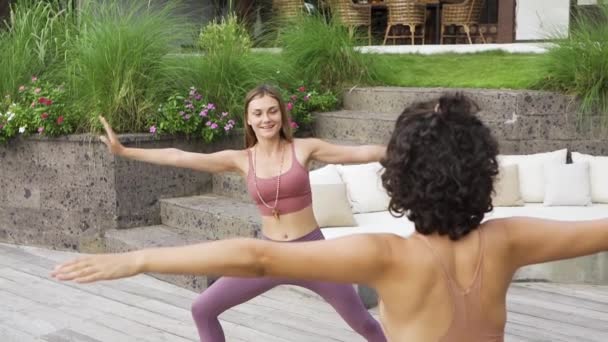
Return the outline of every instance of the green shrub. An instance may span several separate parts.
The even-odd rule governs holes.
[[[252,46],[252,41],[245,27],[239,23],[235,14],[229,14],[228,16],[219,20],[214,20],[202,28],[199,38],[199,46],[201,50],[207,54],[222,53],[224,49],[230,49],[233,54],[242,55],[249,52]]]
[[[88,2],[79,15],[79,33],[69,49],[65,65],[65,84],[70,96],[71,110],[83,114],[83,130],[89,131],[99,127],[97,116],[102,113],[118,132],[136,132],[146,130],[147,117],[155,111],[159,103],[179,85],[184,86],[178,76],[181,72],[172,64],[167,62],[167,54],[179,50],[177,43],[187,40],[191,32],[189,27],[181,22],[173,6],[147,7],[145,2],[133,1],[125,2],[108,0]]]
[[[33,75],[41,75],[52,72],[56,65],[63,60],[66,48],[74,34],[74,13],[70,10],[71,1],[48,1],[18,0],[12,4],[8,20],[1,25],[6,27],[0,28],[0,94],[4,95],[9,94],[14,96],[19,86],[26,83]]]
[[[541,82],[543,87],[547,89],[556,90],[576,95],[580,98],[580,111],[582,120],[587,114],[599,112],[603,114],[604,122],[608,124],[608,6],[602,4],[594,15],[582,15],[574,18],[569,36],[565,38],[557,39],[547,55],[547,76]]]
[[[316,82],[320,84],[321,90],[331,90],[340,91],[344,86],[362,83],[366,84],[375,79],[374,70],[371,57],[358,52],[355,48],[355,41],[346,28],[339,21],[333,20],[328,22],[321,16],[304,16],[282,30],[281,37],[281,42],[283,49],[283,56],[290,65],[295,76],[309,84]]]

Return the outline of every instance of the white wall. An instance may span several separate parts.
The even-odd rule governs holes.
[[[515,40],[539,40],[546,39],[550,36],[555,36],[558,32],[563,35],[567,35],[570,12],[570,0],[517,0],[516,5],[516,29]]]

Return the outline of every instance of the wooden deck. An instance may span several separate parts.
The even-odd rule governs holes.
[[[197,341],[197,335],[190,316],[190,304],[197,294],[144,275],[125,280],[84,286],[56,282],[47,276],[56,261],[64,260],[73,254],[29,247],[0,244],[0,342],[27,342],[31,341],[68,342]],[[509,293],[509,319],[507,341],[608,341],[608,286],[564,285],[541,283],[514,284]],[[287,286],[277,288],[249,302],[226,312],[221,317],[228,341],[299,342],[343,341],[354,342],[363,340],[352,332],[327,304],[306,290]]]

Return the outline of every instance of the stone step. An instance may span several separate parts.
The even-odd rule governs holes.
[[[389,139],[398,115],[397,113],[384,113],[368,111],[341,110],[332,112],[319,113],[315,115],[314,131],[316,137],[338,143],[351,144],[386,144]]]
[[[198,243],[206,240],[198,233],[178,228],[171,227],[164,225],[156,225],[152,226],[109,230],[105,232],[105,246],[106,252],[122,252],[147,248],[176,246],[180,246]],[[149,274],[153,277],[196,292],[200,292],[207,288],[209,284],[215,278],[203,276],[179,275]]]
[[[261,220],[256,207],[253,203],[233,198],[212,194],[205,195],[161,200],[161,220],[164,225],[195,232],[206,240],[215,240],[236,237],[258,237],[261,229]]]
[[[462,92],[476,102],[482,110],[480,116],[487,116],[487,120],[508,120],[514,115],[543,115],[560,113],[567,109],[572,99],[566,96],[562,96],[548,92],[524,90],[490,90],[484,89],[430,88],[380,87],[373,88],[356,88],[344,92],[343,97],[344,109],[378,113],[400,113],[409,105],[418,101],[426,101],[435,99],[444,93]]]

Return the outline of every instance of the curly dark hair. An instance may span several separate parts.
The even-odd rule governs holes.
[[[407,216],[414,224],[417,232],[427,235],[437,232],[441,235],[447,235],[453,240],[459,239],[478,227],[486,213],[493,209],[491,197],[494,179],[498,172],[498,165],[496,157],[498,153],[498,144],[490,130],[475,114],[479,108],[473,101],[458,93],[451,95],[444,95],[434,101],[417,103],[405,109],[399,117],[387,148],[386,157],[380,162],[385,169],[382,175],[382,182],[390,197],[389,210],[394,217]]]

